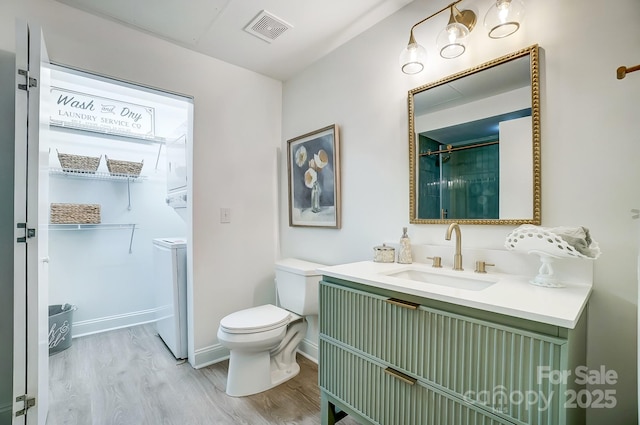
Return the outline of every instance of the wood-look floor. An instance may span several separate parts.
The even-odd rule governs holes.
[[[181,364],[175,360],[156,333],[152,325],[144,325],[75,339],[70,348],[50,357],[50,377],[48,425],[169,425],[248,424],[252,425],[271,424],[319,424],[319,389],[317,385],[317,365],[304,357],[298,356],[301,371],[299,375],[274,389],[248,397],[234,398],[225,394],[228,361],[197,370],[186,363]],[[353,419],[347,418],[339,423],[346,425],[357,424]]]

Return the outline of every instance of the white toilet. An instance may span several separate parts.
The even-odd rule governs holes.
[[[235,397],[251,395],[270,389],[296,376],[300,369],[296,361],[296,349],[306,334],[308,324],[303,316],[318,315],[318,285],[321,277],[315,269],[325,265],[294,259],[285,259],[276,262],[275,267],[277,292],[281,307],[268,304],[243,310],[227,315],[221,320],[217,335],[220,344],[230,350],[230,357],[226,393]]]

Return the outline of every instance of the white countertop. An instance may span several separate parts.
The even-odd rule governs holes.
[[[318,268],[321,274],[362,284],[431,299],[553,325],[573,329],[576,325],[586,305],[592,289],[591,284],[568,283],[562,288],[547,288],[529,284],[530,277],[499,273],[478,274],[471,271],[455,271],[445,268],[432,268],[429,264],[417,263],[412,264],[378,263],[370,261],[352,263]],[[390,276],[388,274],[397,272],[410,269],[456,277],[496,281],[493,285],[481,290],[466,290]]]

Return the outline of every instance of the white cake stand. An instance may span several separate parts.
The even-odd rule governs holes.
[[[562,257],[549,254],[541,251],[532,250],[527,253],[539,255],[541,263],[537,276],[528,282],[534,285],[553,288],[559,288],[565,286],[555,277],[552,265],[555,259],[561,259]]]
[[[537,255],[540,257],[541,265],[538,271],[538,275],[529,282],[534,285],[551,288],[560,288],[565,286],[558,279],[554,274],[553,265],[554,260],[566,258],[596,259],[600,255],[600,251],[597,242],[593,241],[589,247],[595,253],[595,257],[589,257],[581,253],[559,236],[548,229],[541,227],[530,225],[522,225],[508,235],[505,242],[505,247],[510,250],[515,250]]]

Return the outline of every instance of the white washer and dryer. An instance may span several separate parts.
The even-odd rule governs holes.
[[[156,328],[159,335],[176,359],[186,359],[188,355],[187,350],[187,283],[186,238],[159,238],[153,240],[153,256],[156,303]]]

